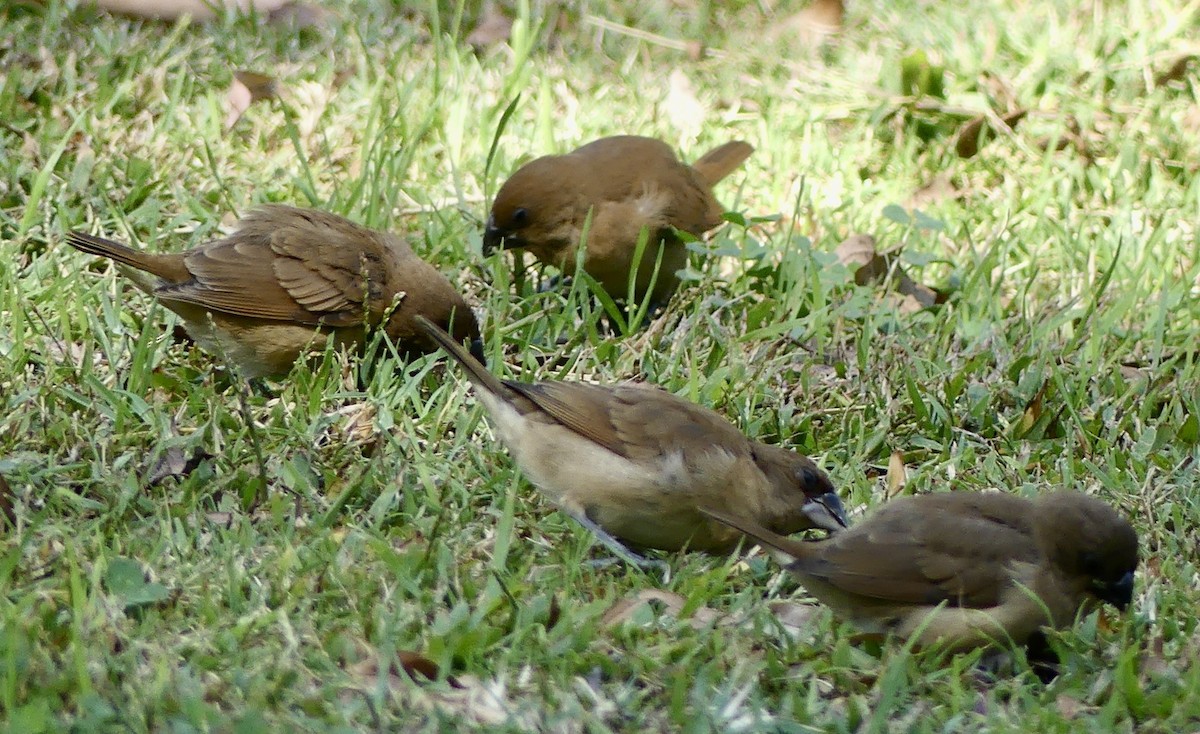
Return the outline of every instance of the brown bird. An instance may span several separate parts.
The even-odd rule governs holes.
[[[443,275],[418,257],[402,239],[390,234],[377,232],[330,213],[271,204],[255,210],[241,220],[236,231],[226,238],[206,243],[179,254],[156,254],[133,249],[119,243],[79,232],[70,232],[66,241],[77,250],[115,260],[136,284],[182,318],[186,330],[200,347],[216,355],[226,355],[247,378],[286,374],[301,354],[322,349],[331,338],[337,346],[361,346],[366,327],[382,326],[400,350],[424,354],[437,348],[412,321],[420,314],[472,343],[472,354],[483,360],[479,326],[466,302]]]
[[[685,548],[717,552],[737,546],[739,533],[698,513],[698,505],[719,507],[725,514],[749,519],[783,533],[818,527],[834,530],[844,526],[844,511],[829,479],[807,456],[749,439],[716,412],[651,386],[628,384],[605,386],[561,381],[529,383],[497,379],[440,328],[419,317],[416,321],[463,367],[492,418],[498,436],[533,483],[561,509],[591,530],[621,557],[639,564],[645,560],[629,552],[620,541],[639,547],[673,551]]]
[[[743,163],[754,149],[745,142],[733,141],[713,149],[689,166],[679,160],[667,143],[641,136],[617,136],[599,139],[564,155],[543,156],[519,168],[503,185],[495,198],[484,237],[485,254],[497,247],[526,249],[540,261],[572,274],[586,226],[586,248],[581,265],[613,298],[624,298],[629,292],[631,273],[636,269],[635,298],[640,302],[648,293],[654,303],[664,304],[680,283],[675,273],[686,266],[687,251],[676,230],[699,236],[721,224],[725,209],[713,196],[712,187]],[[650,236],[641,259],[635,262],[637,245],[644,229]],[[656,276],[655,272],[661,242],[662,260]]]
[[[943,493],[894,499],[856,525],[821,542],[796,542],[722,508],[703,507],[703,513],[741,531],[775,553],[811,594],[835,612],[869,632],[893,632],[922,646],[940,645],[952,651],[1010,642],[1022,646],[1044,627],[1061,628],[1072,624],[1078,612],[1104,600],[1123,610],[1132,600],[1133,576],[1138,560],[1137,536],[1129,522],[1103,501],[1078,492],[1056,491],[1030,500],[1003,493]]]

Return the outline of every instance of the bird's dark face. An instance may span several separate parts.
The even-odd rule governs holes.
[[[487,362],[479,326],[474,314],[466,304],[463,303],[454,307],[441,317],[433,321],[460,343],[467,343],[470,354],[486,367]]]
[[[1127,519],[1103,501],[1078,492],[1058,492],[1038,499],[1038,517],[1035,529],[1039,543],[1050,559],[1066,574],[1076,579],[1088,594],[1123,610],[1132,602],[1135,571],[1139,560],[1137,534]]]
[[[578,195],[577,171],[570,168],[560,156],[547,156],[528,163],[513,174],[501,188],[494,200],[483,237],[483,253],[488,254],[498,248],[503,249],[544,246],[562,237],[560,231],[564,223],[573,217],[572,202]]]
[[[807,463],[797,471],[797,480],[809,499],[802,508],[803,514],[817,527],[833,532],[837,532],[848,527],[844,506],[828,476],[813,464]]]
[[[1109,553],[1101,554],[1094,551],[1084,551],[1079,560],[1079,564],[1088,578],[1088,591],[1099,600],[1109,603],[1121,610],[1127,608],[1133,599],[1134,576],[1137,560],[1135,544],[1132,557],[1125,553]]]

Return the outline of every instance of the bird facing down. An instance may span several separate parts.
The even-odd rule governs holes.
[[[466,371],[500,438],[524,473],[554,504],[591,530],[619,556],[639,564],[644,561],[620,544],[672,551],[686,548],[714,552],[732,549],[740,538],[739,533],[698,513],[698,505],[718,507],[725,513],[786,533],[814,527],[837,529],[844,526],[844,511],[829,479],[807,456],[749,439],[717,413],[654,387],[628,384],[605,386],[563,381],[529,383],[497,379],[439,327],[418,317],[425,329]]]
[[[567,154],[540,157],[521,167],[503,184],[494,201],[484,237],[484,254],[498,247],[526,249],[540,261],[569,274],[574,272],[579,246],[591,211],[582,266],[614,299],[627,297],[631,272],[636,268],[635,298],[640,302],[648,293],[654,303],[665,303],[680,282],[675,272],[686,266],[687,250],[674,230],[682,230],[698,237],[721,224],[725,209],[713,196],[712,187],[742,164],[754,149],[747,142],[735,141],[716,147],[689,166],[680,161],[668,145],[656,139],[637,136],[617,136],[598,139]],[[649,237],[640,261],[635,261],[638,243],[644,229]],[[661,242],[662,261],[654,274]]]
[[[702,507],[704,513],[738,529],[773,552],[810,593],[840,616],[871,632],[893,632],[923,647],[937,645],[953,651],[992,645],[1025,644],[1044,627],[1069,627],[1078,613],[1103,600],[1123,610],[1132,600],[1133,576],[1138,560],[1137,536],[1129,522],[1106,503],[1080,492],[1056,491],[1030,500],[1003,493],[943,493],[894,499],[851,528],[820,542],[797,542],[721,509]]]
[[[437,349],[412,319],[420,314],[472,343],[472,353],[483,359],[478,323],[466,302],[443,275],[418,257],[401,238],[375,231],[330,213],[270,204],[248,214],[229,237],[200,245],[180,254],[154,254],[81,232],[70,232],[66,242],[79,251],[112,259],[141,288],[182,318],[187,333],[207,352],[228,357],[246,378],[285,375],[302,353],[322,350],[330,339],[339,346],[360,346],[365,338],[365,329],[381,325],[400,351],[424,353]]]

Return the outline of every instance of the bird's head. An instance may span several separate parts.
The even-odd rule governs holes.
[[[844,507],[830,478],[809,458],[799,453],[776,446],[756,442],[752,451],[754,461],[769,481],[773,495],[771,500],[777,509],[772,513],[777,518],[768,524],[769,529],[785,535],[809,528],[821,528],[834,533],[849,527]]]
[[[485,255],[497,249],[529,248],[540,260],[553,261],[555,252],[576,243],[579,234],[576,221],[583,196],[580,172],[561,156],[546,156],[534,160],[517,170],[503,185],[495,197],[483,238],[483,250]],[[586,216],[587,204],[583,203],[583,212]]]
[[[1038,508],[1035,532],[1039,546],[1053,564],[1065,575],[1078,581],[1087,593],[1122,610],[1132,602],[1134,574],[1138,561],[1138,543],[1136,533],[1127,519],[1103,501],[1080,492],[1062,491],[1044,495],[1037,500]]]

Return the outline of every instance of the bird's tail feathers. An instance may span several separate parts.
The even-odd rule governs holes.
[[[750,156],[754,149],[751,145],[742,141],[731,141],[709,151],[690,165],[710,187],[714,185],[734,171]]]
[[[427,336],[447,352],[463,367],[471,381],[480,388],[497,395],[504,395],[509,392],[502,382],[490,372],[486,368],[479,360],[474,357],[446,331],[420,314],[416,314],[413,318]]]
[[[769,551],[784,565],[808,556],[811,549],[806,547],[804,543],[792,540],[771,531],[752,521],[701,505],[698,510],[709,517],[733,528],[755,541]]]
[[[70,231],[66,238],[67,244],[80,251],[89,254],[107,258],[135,269],[148,272],[159,277],[171,278],[172,274],[162,269],[159,265],[158,258],[150,253],[143,252],[114,241],[77,231]]]

